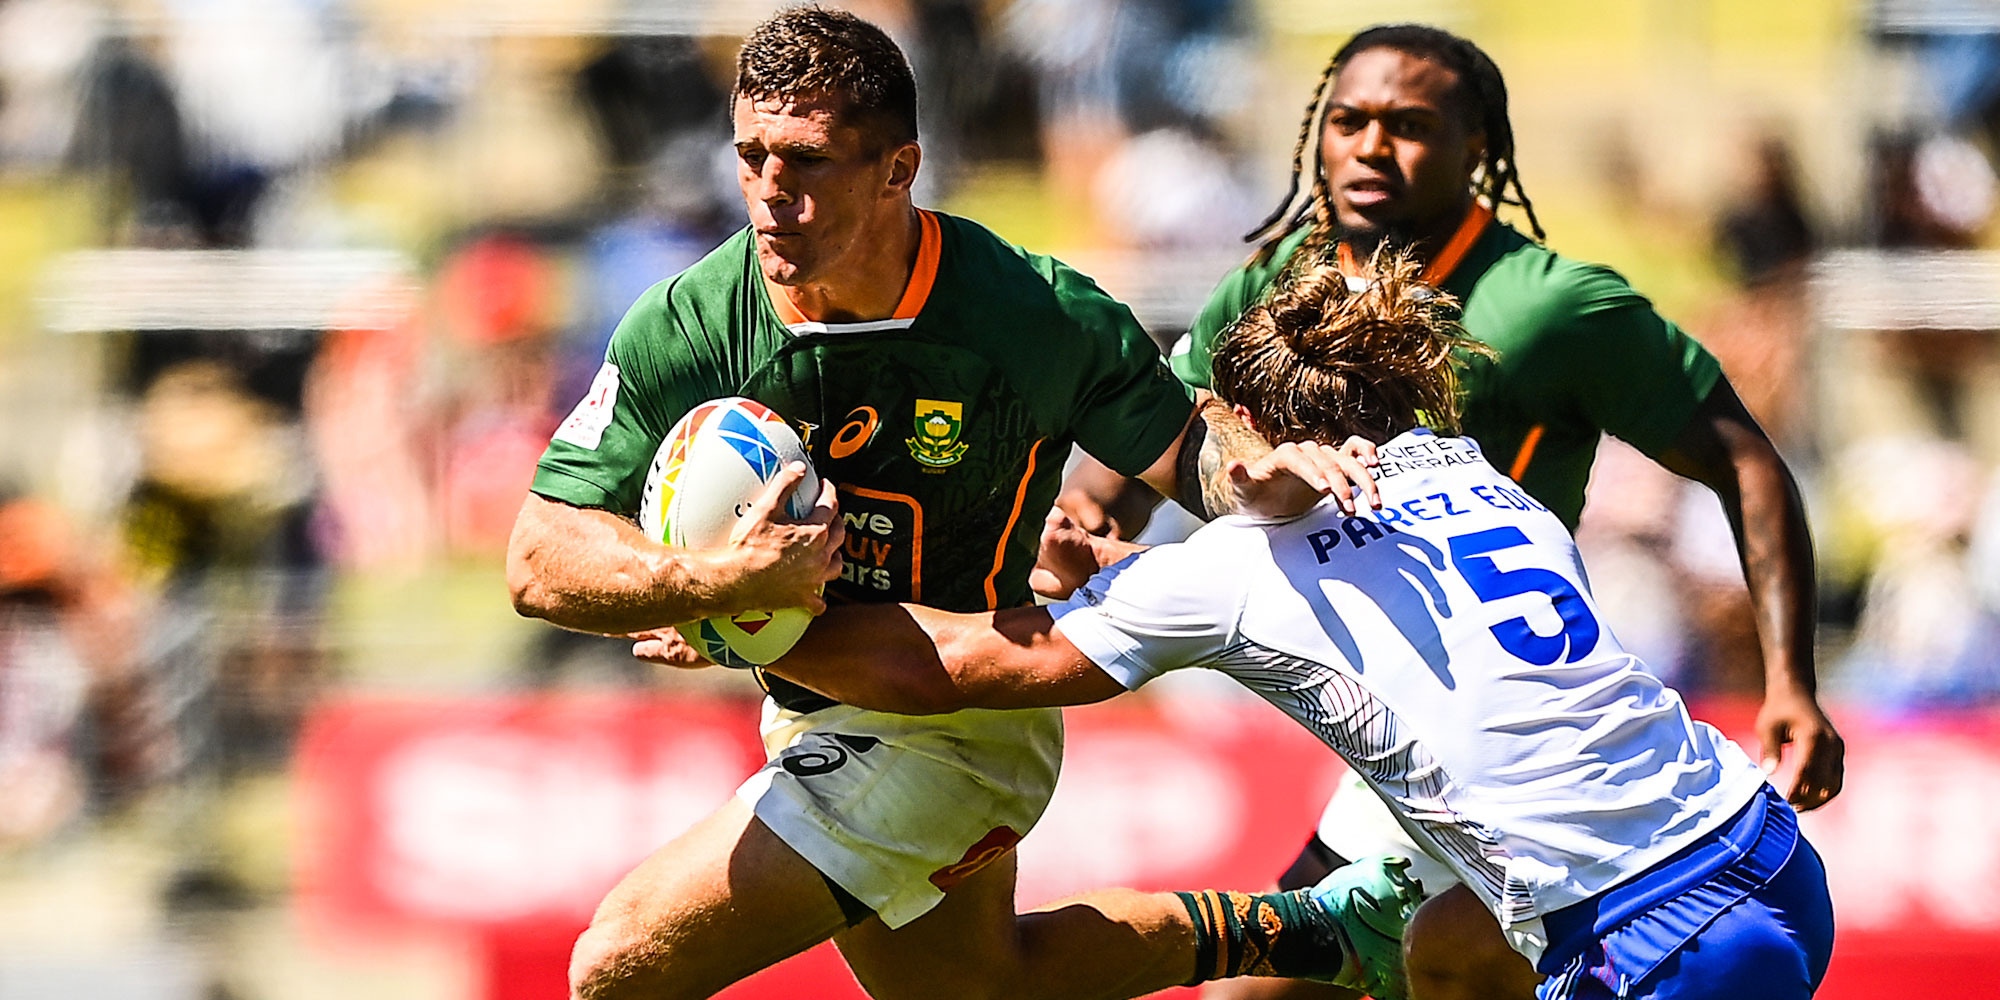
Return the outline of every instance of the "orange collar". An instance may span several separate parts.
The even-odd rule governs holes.
[[[896,320],[914,320],[925,304],[936,280],[941,254],[941,238],[940,225],[933,212],[918,209],[921,226],[917,261],[905,290],[890,318]],[[764,282],[770,300],[782,323],[788,326],[814,322],[805,316],[792,301],[786,288],[766,278]]]
[[[1476,201],[1444,247],[1425,267],[1420,280],[1433,287],[1441,287],[1455,270],[1494,217],[1492,209]],[[1338,245],[1339,266],[1344,274],[1355,275],[1361,271],[1350,246],[1344,242]]]

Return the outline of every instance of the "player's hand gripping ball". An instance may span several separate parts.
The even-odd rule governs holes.
[[[807,473],[786,500],[785,515],[800,520],[811,514],[821,488],[799,437],[781,417],[760,403],[741,397],[726,397],[697,405],[672,428],[657,451],[645,481],[638,521],[649,538],[677,547],[706,548],[725,545],[735,524],[771,478],[792,461],[807,463]],[[684,638],[707,659],[722,666],[742,668],[769,663],[791,649],[813,617],[803,608],[786,608],[705,619],[677,626]]]

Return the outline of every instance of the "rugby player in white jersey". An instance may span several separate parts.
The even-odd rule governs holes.
[[[1432,432],[1455,427],[1454,348],[1474,350],[1406,259],[1377,267],[1385,276],[1354,290],[1334,266],[1309,261],[1226,334],[1214,360],[1216,393],[1268,437],[1335,442],[1354,434],[1381,440],[1380,509],[1350,516],[1329,503],[1291,520],[1220,519],[1181,543],[1146,550],[1102,570],[1056,606],[959,615],[908,605],[833,608],[773,671],[849,704],[908,714],[1075,704],[1104,700],[1175,668],[1224,670],[1321,737],[1390,804],[1402,828],[1464,884],[1424,906],[1448,908],[1469,892],[1492,914],[1522,962],[1498,993],[1512,996],[1525,981],[1538,997],[1805,998],[1815,991],[1831,950],[1832,918],[1823,869],[1788,806],[1741,749],[1702,722],[1601,624],[1570,535],[1554,515],[1488,464],[1473,440]],[[1183,893],[1201,948],[1213,949],[1215,900]],[[1056,530],[1052,548],[1094,567],[1086,541]],[[670,635],[637,651],[686,664],[688,651]]]

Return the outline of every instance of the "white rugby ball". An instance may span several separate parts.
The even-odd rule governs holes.
[[[697,405],[672,428],[657,451],[644,483],[639,524],[649,538],[677,547],[706,548],[725,544],[735,524],[772,478],[791,461],[807,462],[807,473],[787,499],[785,514],[797,520],[811,513],[821,488],[797,433],[771,409],[744,397],[726,397]],[[802,607],[747,612],[678,625],[685,639],[712,662],[740,669],[769,663],[791,649],[813,617]]]

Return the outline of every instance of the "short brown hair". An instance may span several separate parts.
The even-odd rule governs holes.
[[[880,28],[850,13],[810,5],[784,9],[754,28],[745,40],[737,58],[737,74],[731,98],[774,99],[832,97],[857,125],[866,124],[891,146],[917,141],[916,87],[910,67],[901,50]]]
[[[1420,282],[1420,265],[1407,253],[1383,250],[1370,263],[1371,278],[1354,289],[1335,261],[1303,252],[1264,300],[1249,309],[1225,332],[1213,356],[1213,387],[1219,398],[1246,407],[1261,434],[1273,442],[1313,440],[1335,445],[1354,433],[1381,442],[1422,422],[1449,434],[1458,430],[1459,401],[1455,351],[1492,356],[1492,349],[1467,337],[1456,322],[1456,300]]]

